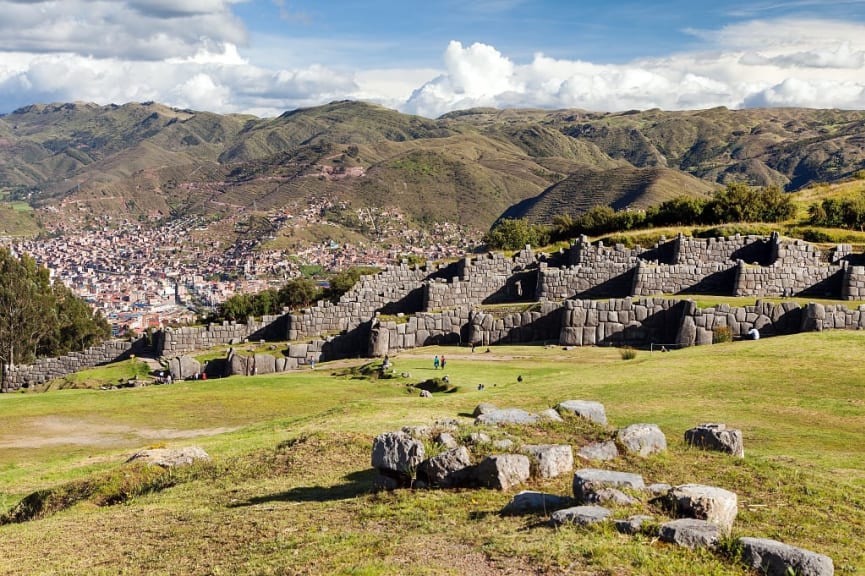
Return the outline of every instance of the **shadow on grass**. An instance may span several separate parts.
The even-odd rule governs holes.
[[[370,469],[351,473],[343,477],[344,483],[333,486],[302,486],[283,492],[255,497],[242,502],[234,503],[228,506],[232,508],[250,506],[273,502],[325,502],[351,499],[372,492],[373,481],[377,474],[376,470]]]

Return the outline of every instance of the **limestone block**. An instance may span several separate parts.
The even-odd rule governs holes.
[[[686,484],[673,487],[668,495],[673,511],[679,516],[703,520],[716,524],[729,533],[738,511],[736,494],[721,488],[697,484]]]
[[[588,525],[605,521],[611,516],[611,511],[603,507],[594,505],[589,505],[585,506],[578,506],[564,509],[553,512],[550,518],[552,524],[557,525],[569,524]]]
[[[615,520],[615,526],[616,530],[621,533],[631,535],[637,534],[641,532],[645,523],[654,520],[654,517],[646,515],[634,515],[625,519]]]
[[[703,449],[724,452],[740,458],[744,456],[744,451],[742,434],[741,430],[733,429],[727,429],[725,424],[719,423],[704,423],[686,431],[684,435],[685,442],[689,445],[698,447]]]
[[[604,405],[598,401],[576,400],[569,400],[559,403],[556,407],[559,413],[572,414],[591,421],[602,426],[606,426],[607,422]]]
[[[530,462],[527,456],[515,454],[503,454],[486,457],[478,466],[475,472],[477,481],[480,485],[495,489],[508,490],[528,480],[530,475]]]
[[[605,487],[621,487],[642,490],[645,486],[642,476],[637,474],[596,469],[582,469],[575,472],[573,482],[573,490],[574,496],[578,501],[583,502],[589,493]]]
[[[255,374],[271,374],[276,372],[276,360],[272,355],[262,353],[254,355]]]
[[[738,540],[742,548],[742,561],[753,569],[767,576],[786,576],[790,574],[796,574],[800,576],[832,576],[834,572],[834,564],[830,557],[803,549],[795,547],[770,539],[743,537]]]
[[[390,471],[411,476],[412,471],[424,460],[424,448],[422,442],[401,431],[381,434],[374,439],[372,450],[372,466],[381,471]]]
[[[629,453],[634,453],[644,457],[667,450],[666,449],[666,440],[665,436],[658,426],[654,424],[638,423],[640,424],[633,424],[617,432],[617,439]]]
[[[517,493],[506,506],[500,511],[504,515],[512,514],[516,515],[534,512],[540,512],[547,513],[567,507],[571,504],[571,499],[566,497],[534,491],[525,491]]]
[[[533,469],[537,475],[543,478],[553,478],[571,472],[574,466],[574,462],[573,451],[570,445],[523,445],[519,451],[529,456]]]
[[[433,486],[450,487],[458,485],[462,480],[459,473],[471,465],[471,460],[468,450],[464,447],[456,447],[420,463],[417,470],[417,478]]]
[[[666,523],[661,526],[659,537],[661,541],[675,544],[689,549],[702,548],[715,548],[720,541],[721,534],[719,526],[704,520],[690,519],[678,519]]]
[[[533,414],[521,409],[512,408],[500,409],[492,410],[481,415],[476,418],[476,424],[485,425],[510,424],[531,424],[536,423],[539,419],[538,414]]]
[[[579,449],[577,455],[580,459],[591,461],[606,461],[615,459],[619,456],[619,452],[615,442],[611,441],[605,442],[593,443]]]

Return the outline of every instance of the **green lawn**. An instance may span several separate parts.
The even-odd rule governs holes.
[[[747,574],[725,554],[684,550],[661,544],[650,536],[624,537],[610,528],[548,528],[543,515],[502,517],[497,513],[513,494],[487,490],[371,492],[370,448],[373,436],[406,425],[431,424],[438,418],[467,418],[479,401],[537,411],[571,398],[603,401],[611,424],[606,431],[577,421],[490,431],[496,437],[511,436],[517,443],[568,442],[577,448],[590,437],[608,437],[614,428],[637,422],[656,422],[668,436],[669,452],[647,459],[624,457],[608,465],[613,469],[641,472],[648,482],[701,482],[735,490],[741,508],[732,536],[767,536],[831,555],[839,575],[865,571],[865,550],[858,537],[865,520],[865,443],[861,442],[865,418],[865,333],[838,331],[693,348],[669,353],[638,352],[635,359],[624,361],[614,348],[493,347],[489,353],[449,347],[421,349],[393,356],[396,374],[411,373],[408,378],[369,381],[345,370],[364,361],[321,364],[315,369],[274,376],[238,377],[123,390],[68,390],[0,395],[0,514],[34,490],[52,488],[115,470],[134,450],[157,445],[202,445],[214,458],[213,465],[178,477],[174,487],[129,498],[123,505],[102,506],[86,501],[44,519],[0,527],[5,547],[0,562],[2,574],[538,574]],[[700,422],[723,422],[744,431],[746,458],[742,461],[685,447],[683,431]],[[438,375],[431,362],[435,354],[448,356],[447,376],[460,390],[423,400],[405,386]],[[571,477],[532,482],[525,488],[570,495]],[[660,514],[644,500],[642,506],[615,512],[617,517],[645,511]]]

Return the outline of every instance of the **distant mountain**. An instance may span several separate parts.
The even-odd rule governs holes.
[[[704,195],[727,182],[738,179],[757,185],[778,184],[791,191],[815,182],[842,180],[865,168],[865,112],[799,109],[667,111],[594,113],[578,110],[511,110],[473,109],[451,113],[434,120],[408,115],[366,103],[344,101],[290,112],[270,119],[173,109],[156,103],[99,106],[85,103],[32,105],[0,117],[0,190],[39,208],[52,209],[52,218],[80,223],[108,214],[127,214],[143,222],[197,213],[217,220],[223,214],[302,207],[324,197],[353,211],[369,208],[401,212],[409,226],[423,228],[444,220],[482,231],[503,215],[522,216],[545,223],[558,213],[578,214],[599,203],[619,208],[641,208],[681,194]]]

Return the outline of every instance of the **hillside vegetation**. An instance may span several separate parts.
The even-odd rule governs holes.
[[[707,483],[737,492],[740,509],[732,534],[774,538],[832,556],[838,575],[865,570],[865,554],[857,528],[865,523],[862,427],[863,340],[858,332],[833,331],[693,348],[665,354],[641,352],[627,361],[613,348],[493,347],[488,354],[450,347],[422,349],[392,357],[396,372],[412,376],[377,380],[353,363],[323,364],[315,370],[273,376],[238,377],[118,391],[78,390],[0,396],[5,423],[0,436],[0,515],[38,491],[47,507],[43,518],[0,526],[5,548],[0,564],[2,573],[367,574],[749,574],[736,563],[732,546],[715,553],[666,546],[650,536],[626,537],[609,528],[547,527],[545,514],[499,515],[514,493],[489,490],[406,490],[373,494],[370,452],[374,436],[407,425],[429,425],[441,418],[466,418],[479,402],[538,411],[570,398],[603,401],[613,427],[653,421],[667,434],[669,453],[646,458],[625,457],[608,464],[613,469],[642,473],[648,481]],[[202,445],[213,457],[212,463],[157,477],[121,464],[132,452],[150,446],[188,446]],[[611,432],[569,419],[564,425],[549,424],[488,430],[496,438],[510,437],[517,443],[567,442],[575,446]],[[719,422],[744,430],[746,459],[686,448],[681,434],[698,422]],[[456,391],[423,399],[406,386],[435,376],[431,360],[434,354],[448,355],[448,375]],[[570,476],[546,481],[532,480],[525,488],[570,495]],[[617,517],[648,509],[647,505],[616,510]],[[490,448],[474,448],[476,458]],[[477,429],[469,423],[460,435]]]
[[[268,119],[173,109],[156,103],[99,106],[85,103],[32,105],[0,117],[0,188],[38,208],[52,210],[51,222],[67,219],[80,226],[120,213],[147,223],[190,213],[216,217],[244,210],[294,210],[327,198],[355,211],[369,206],[403,213],[410,227],[425,228],[447,220],[482,232],[504,215],[548,223],[553,214],[577,215],[600,203],[617,209],[644,208],[680,195],[701,197],[733,181],[798,190],[812,183],[844,181],[865,167],[865,112],[807,109],[664,111],[597,113],[575,110],[465,110],[434,119],[411,116],[366,103],[344,101],[293,111]]]

